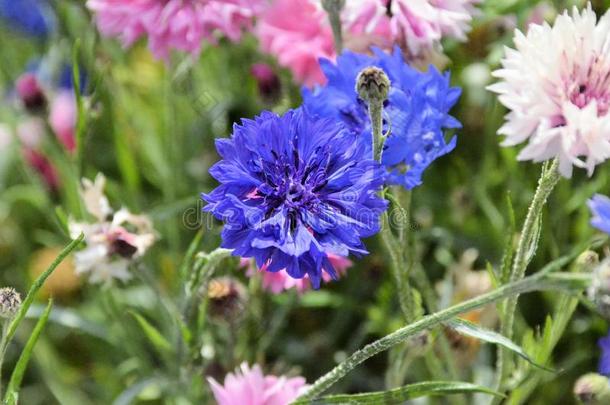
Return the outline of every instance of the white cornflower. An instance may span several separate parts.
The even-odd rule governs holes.
[[[132,260],[142,256],[155,240],[155,236],[150,219],[142,215],[135,215],[124,209],[113,212],[103,191],[106,180],[102,174],[98,174],[93,182],[87,179],[83,179],[80,192],[86,209],[96,219],[93,223],[69,221],[70,236],[76,237],[82,232],[85,236],[86,248],[75,254],[75,265],[77,274],[88,274],[90,282],[95,283],[108,282],[115,278],[124,281],[132,278],[128,268]]]
[[[598,22],[590,4],[581,12],[574,8],[571,16],[566,12],[558,17],[553,26],[546,24],[531,24],[526,35],[517,30],[514,39],[516,49],[506,48],[502,68],[492,74],[501,81],[488,87],[492,91],[499,94],[499,101],[510,110],[505,122],[498,133],[506,136],[503,146],[511,146],[527,141],[527,146],[520,152],[518,159],[538,162],[558,157],[560,174],[571,178],[573,166],[586,168],[589,176],[593,173],[595,166],[610,158],[610,117],[608,113],[610,102],[610,14],[606,13]]]

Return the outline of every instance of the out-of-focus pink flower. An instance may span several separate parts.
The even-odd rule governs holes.
[[[101,33],[106,36],[117,36],[126,47],[131,46],[136,40],[148,35],[149,47],[156,58],[168,59],[170,48],[198,55],[203,41],[216,42],[215,33],[220,32],[233,41],[239,40],[243,28],[251,28],[252,20],[259,10],[263,0],[102,0],[88,0],[87,5],[95,14],[96,22]]]
[[[348,35],[355,36],[364,35],[370,37],[373,43],[390,49],[394,43],[398,43],[405,47],[407,52],[411,58],[415,58],[437,46],[442,37],[450,37],[465,41],[475,7],[480,0],[391,0],[359,0],[357,1],[348,1],[342,13],[342,19]]]
[[[207,378],[218,405],[287,405],[299,396],[307,386],[304,378],[300,377],[289,378],[282,376],[264,375],[259,365],[254,365],[251,369],[246,363],[242,363],[239,369],[232,373],[227,374],[224,381],[224,385],[220,385],[217,381],[212,378]]]
[[[316,0],[275,0],[263,11],[257,24],[256,33],[259,39],[262,50],[275,56],[281,65],[290,69],[297,81],[308,86],[324,83],[325,79],[318,62],[319,58],[334,59],[335,55],[332,32],[326,14]]]
[[[57,137],[64,146],[69,152],[73,152],[76,146],[75,137],[75,128],[77,117],[77,110],[75,96],[71,90],[60,90],[51,101],[49,116],[49,124]]]
[[[25,147],[24,146],[23,151],[24,158],[29,165],[39,174],[50,191],[54,193],[58,191],[59,187],[59,178],[56,169],[52,164],[45,156],[33,149]]]
[[[296,279],[288,275],[286,271],[282,270],[277,272],[268,272],[265,265],[259,271],[253,262],[247,259],[242,258],[240,265],[247,268],[246,276],[252,277],[259,273],[262,277],[262,285],[264,289],[274,294],[278,294],[286,290],[295,289],[301,293],[311,288],[310,279],[306,276],[301,279]],[[353,264],[350,260],[344,257],[332,254],[328,254],[328,258],[335,269],[338,275],[342,275],[346,273],[347,269]],[[325,282],[330,282],[331,278],[327,272],[323,272],[322,277]]]
[[[16,91],[24,106],[29,110],[35,110],[43,107],[46,103],[46,98],[38,80],[35,74],[30,72],[26,72],[19,77],[16,83]]]

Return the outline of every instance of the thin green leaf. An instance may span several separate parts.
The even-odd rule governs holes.
[[[113,343],[104,325],[93,322],[82,317],[79,312],[72,309],[55,306],[55,307],[49,318],[49,322],[87,334],[108,342]],[[37,319],[41,317],[44,312],[44,306],[39,304],[33,304],[26,315],[26,318],[31,319]]]
[[[507,349],[512,351],[536,367],[552,372],[553,370],[537,363],[518,345],[504,336],[498,333],[481,327],[468,321],[459,318],[455,318],[446,323],[446,325],[453,329],[458,333],[490,343],[499,345]]]
[[[143,317],[134,311],[130,311],[130,314],[135,318],[142,330],[145,334],[151,343],[161,352],[167,352],[171,351],[171,345],[167,339],[151,324]]]
[[[16,398],[26,369],[34,347],[43,329],[47,322],[52,306],[52,300],[49,300],[48,304],[44,312],[36,324],[26,343],[26,344],[17,362],[10,379],[5,397],[4,402],[8,404],[16,404]]]
[[[72,70],[73,88],[76,102],[77,110],[76,135],[77,156],[82,157],[83,139],[85,124],[85,111],[81,93],[80,70],[78,59],[80,48],[80,39],[77,38],[74,45],[72,55]]]
[[[333,395],[327,396],[314,400],[300,400],[292,403],[293,405],[312,404],[397,404],[407,400],[425,396],[441,396],[454,394],[473,393],[483,393],[495,396],[503,397],[502,394],[482,386],[465,382],[441,381],[431,381],[412,384],[386,391],[347,395]]]
[[[63,260],[80,244],[84,237],[85,236],[81,233],[78,238],[71,241],[60,253],[47,270],[43,273],[35,280],[15,317],[10,323],[5,341],[7,345],[15,333],[17,328],[26,315],[36,295],[46,280]]]

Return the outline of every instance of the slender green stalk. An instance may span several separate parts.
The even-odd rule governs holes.
[[[492,291],[422,318],[415,322],[405,326],[388,335],[363,347],[322,377],[315,381],[313,385],[298,399],[314,399],[341,379],[357,366],[369,358],[405,341],[415,335],[451,319],[459,315],[498,300],[523,293],[542,290],[559,290],[577,292],[584,290],[590,283],[591,276],[587,274],[559,273],[551,274],[546,271],[541,271],[536,274],[512,283],[507,284]]]
[[[337,54],[341,53],[343,49],[343,42],[341,21],[340,17],[341,11],[345,4],[345,0],[322,0],[322,5],[325,11],[327,12],[333,35],[335,50]]]
[[[543,167],[540,179],[529,209],[522,229],[513,261],[509,279],[512,282],[518,281],[524,277],[528,265],[534,255],[539,235],[539,229],[537,229],[541,216],[542,210],[550,194],[559,180],[560,176],[558,169],[558,161],[556,158],[549,167]],[[508,338],[512,338],[514,319],[518,298],[518,294],[508,299],[503,308],[501,333]],[[495,388],[499,389],[503,382],[509,372],[510,363],[508,361],[510,354],[506,349],[498,348],[498,359],[496,365],[496,381]]]

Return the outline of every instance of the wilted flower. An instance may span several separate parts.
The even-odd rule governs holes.
[[[406,50],[409,59],[420,58],[424,54],[439,46],[441,38],[448,37],[464,41],[470,28],[472,17],[476,10],[474,6],[479,0],[360,0],[347,2],[342,14],[343,23],[349,33],[354,36],[368,36],[371,42],[387,49],[398,43]]]
[[[588,292],[589,297],[594,303],[600,312],[605,318],[610,320],[610,258],[606,258],[597,265],[593,272],[593,277]]]
[[[280,117],[270,112],[264,112],[253,120],[243,119],[241,125],[235,125],[231,139],[217,139],[216,146],[223,159],[211,168],[209,173],[222,184],[209,194],[203,194],[202,198],[209,203],[204,209],[225,222],[222,247],[232,249],[234,255],[254,258],[258,267],[274,273],[285,269],[289,276],[299,279],[308,276],[314,288],[318,288],[324,271],[334,278],[336,273],[328,254],[346,257],[349,253],[367,254],[361,238],[371,236],[379,231],[381,213],[386,207],[386,202],[377,196],[383,181],[383,170],[367,153],[367,148],[338,122],[328,119],[315,119],[301,109],[289,111]]]
[[[208,308],[209,312],[212,317],[229,321],[233,321],[240,317],[245,306],[246,294],[244,286],[238,281],[229,277],[219,277],[213,279],[208,283],[206,295],[209,301]]]
[[[172,0],[88,0],[87,5],[94,13],[97,25],[102,35],[119,37],[124,46],[129,47],[143,36],[148,36],[148,45],[154,56],[159,59],[168,59],[171,49],[188,52],[195,56],[199,54],[203,42],[216,43],[216,34],[221,33],[233,41],[240,40],[242,29],[251,27],[252,20],[261,4],[261,0],[202,0],[194,1]]]
[[[566,177],[571,177],[573,166],[586,168],[588,175],[592,175],[595,167],[610,157],[610,117],[608,110],[610,99],[610,66],[606,61],[610,31],[610,14],[605,14],[596,25],[595,14],[590,5],[581,12],[574,8],[571,16],[566,12],[558,17],[553,26],[531,24],[526,36],[519,31],[515,32],[515,49],[507,48],[505,57],[502,62],[503,67],[493,74],[502,80],[488,88],[499,95],[499,101],[512,111],[506,116],[506,122],[498,132],[506,137],[503,146],[511,146],[527,141],[527,145],[518,156],[518,160],[544,161],[555,157],[559,158],[559,172]]]
[[[301,279],[296,279],[288,275],[285,269],[275,272],[267,271],[264,265],[259,271],[255,264],[246,259],[242,259],[242,266],[247,268],[246,276],[253,277],[259,275],[262,277],[262,285],[264,289],[274,294],[278,294],[291,289],[295,289],[301,293],[312,287],[307,275]],[[335,269],[338,275],[342,275],[346,273],[347,269],[353,264],[349,259],[332,254],[328,254],[328,259]],[[328,273],[324,272],[321,278],[326,282],[330,282],[331,278]]]
[[[328,79],[327,85],[310,90],[303,89],[304,105],[308,112],[321,117],[328,117],[343,122],[351,131],[354,137],[365,143],[370,150],[371,140],[371,125],[366,104],[359,97],[355,88],[357,76],[362,69],[373,66],[383,69],[389,78],[391,86],[388,99],[385,104],[384,111],[387,118],[385,129],[390,131],[390,136],[387,138],[382,156],[382,162],[389,171],[388,183],[398,184],[410,189],[421,184],[424,170],[437,158],[454,149],[456,141],[455,136],[447,143],[444,137],[443,129],[460,127],[460,123],[450,115],[449,111],[459,98],[460,89],[449,86],[449,74],[442,75],[431,66],[427,73],[419,72],[405,63],[399,48],[395,48],[394,54],[388,54],[378,49],[374,49],[374,56],[362,55],[347,51],[338,57],[336,65],[326,59],[321,61],[322,68]]]
[[[279,64],[290,69],[297,81],[308,86],[321,83],[325,80],[318,62],[319,58],[334,58],[335,54],[332,32],[325,13],[317,0],[274,0],[262,12],[255,31],[263,51],[276,56]]]
[[[10,287],[0,288],[0,318],[12,318],[17,312],[21,306],[21,299],[20,294]]]
[[[26,34],[37,37],[46,37],[54,28],[55,22],[53,12],[47,0],[0,0],[0,18],[6,21],[13,28]]]
[[[224,381],[224,385],[220,385],[217,381],[209,377],[208,380],[218,405],[283,405],[288,404],[298,397],[307,388],[305,379],[301,377],[288,378],[283,376],[264,375],[259,365],[254,365],[251,369],[246,363],[242,363],[239,369],[234,373],[227,374]]]
[[[86,248],[74,254],[76,274],[88,274],[90,283],[108,282],[114,278],[124,281],[132,277],[127,268],[132,260],[142,256],[155,241],[155,237],[151,222],[146,216],[130,214],[125,208],[113,213],[103,192],[105,181],[103,174],[98,174],[93,182],[87,179],[83,179],[80,192],[88,213],[94,217],[95,222],[91,223],[69,221],[70,235],[75,238],[82,232],[85,236]]]

